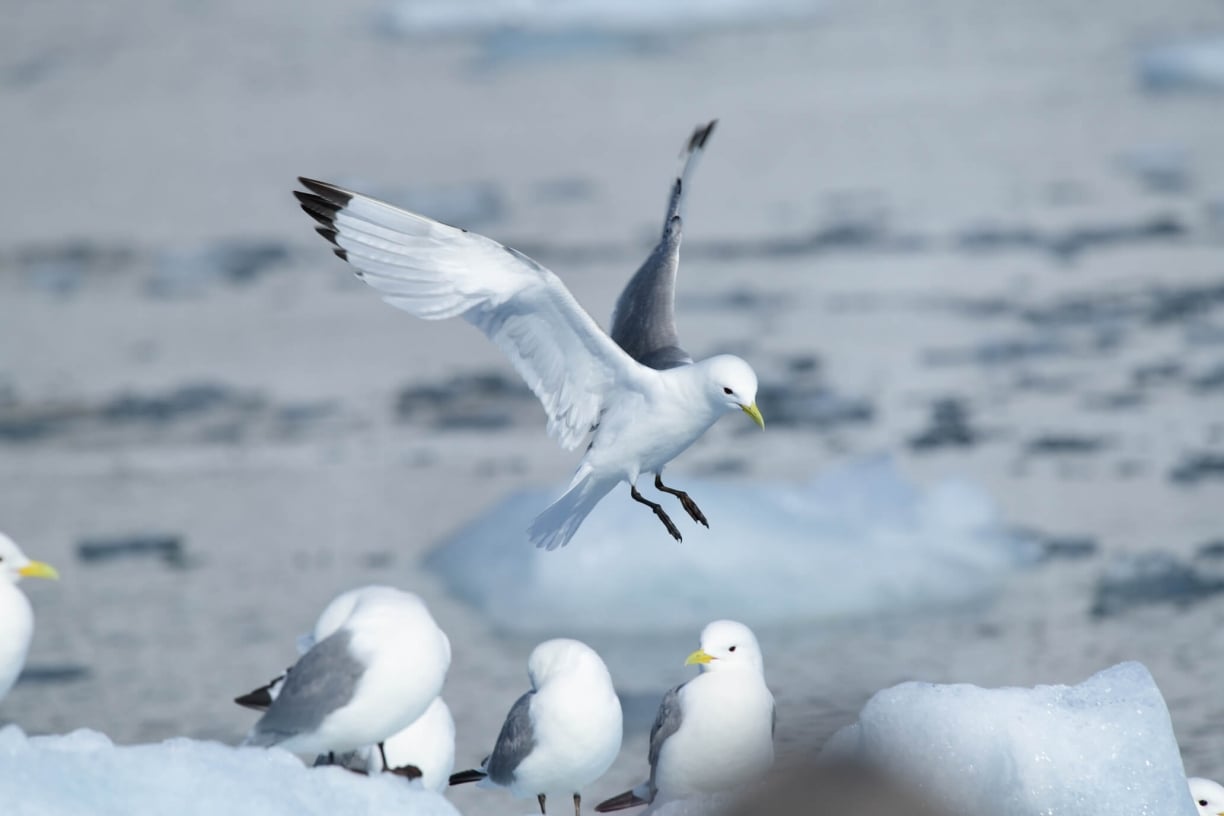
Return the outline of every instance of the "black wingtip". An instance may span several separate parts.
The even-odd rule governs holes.
[[[449,778],[449,785],[454,786],[479,781],[485,778],[486,774],[482,771],[475,769],[470,769],[452,774]]]
[[[703,148],[717,125],[719,119],[713,119],[704,125],[698,126],[694,131],[690,139],[687,149],[690,152]]]
[[[347,262],[348,260],[347,251],[343,248],[338,246],[333,248],[334,255]],[[358,277],[362,277],[362,273],[357,269],[356,274]]]
[[[602,813],[612,812],[648,804],[648,802],[634,794],[633,790],[630,790],[604,801],[595,806],[596,811]]]
[[[344,207],[352,198],[352,194],[345,190],[332,184],[305,177],[298,177],[299,183],[312,193],[339,208]]]
[[[258,711],[264,711],[272,704],[273,700],[270,691],[272,684],[269,684],[234,698],[234,702],[239,705],[246,708]]]

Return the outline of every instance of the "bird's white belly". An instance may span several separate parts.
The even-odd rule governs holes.
[[[615,760],[621,746],[623,722],[619,701],[611,690],[603,700],[593,701],[579,690],[571,704],[549,705],[534,722],[537,740],[535,747],[514,772],[515,780],[510,790],[517,796],[528,797],[542,793],[568,796],[577,793],[603,775]]]
[[[729,790],[758,781],[773,763],[772,714],[772,698],[762,683],[760,687],[746,692],[728,688],[725,692],[707,687],[701,705],[686,711],[680,729],[665,742],[660,754],[655,781],[660,797],[664,800]]]
[[[6,695],[19,676],[25,661],[33,630],[33,614],[28,600],[15,585],[6,582],[0,585],[0,699]]]
[[[685,412],[666,404],[653,411],[647,411],[643,405],[634,402],[606,415],[601,423],[585,461],[597,473],[615,474],[633,482],[639,474],[658,472],[669,462],[693,444],[718,418],[705,412]]]

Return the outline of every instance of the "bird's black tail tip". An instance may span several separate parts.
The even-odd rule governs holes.
[[[479,781],[487,776],[484,772],[476,769],[470,769],[452,774],[449,778],[449,785],[454,786]]]

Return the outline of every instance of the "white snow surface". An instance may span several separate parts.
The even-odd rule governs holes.
[[[292,755],[280,750],[234,748],[219,743],[177,738],[157,744],[115,746],[104,734],[83,729],[63,736],[27,736],[16,725],[0,728],[0,798],[5,816],[136,816],[173,813],[182,816],[244,816],[337,816],[394,813],[400,816],[455,816],[458,812],[444,797],[398,777],[365,777],[337,768],[308,768]]]
[[[825,746],[821,757],[855,759],[874,763],[905,778],[960,813],[988,813],[994,816],[1118,816],[1196,816],[1165,702],[1146,666],[1128,661],[1100,672],[1077,686],[985,689],[967,684],[949,685],[909,682],[876,693],[863,708],[858,723],[842,728]]]
[[[551,632],[563,621],[567,631],[648,632],[698,629],[712,619],[726,617],[753,620],[754,627],[851,616],[970,600],[990,590],[1029,556],[1005,533],[991,499],[975,486],[949,481],[921,490],[903,479],[890,458],[878,457],[823,472],[805,483],[710,479],[669,474],[668,483],[688,491],[709,516],[710,530],[695,525],[669,495],[660,499],[686,537],[675,543],[649,509],[633,502],[622,484],[594,510],[568,547],[548,553],[529,546],[524,533],[532,518],[557,495],[553,490],[526,490],[512,494],[449,539],[426,560],[456,594],[483,611],[497,628],[524,633]],[[644,496],[656,493],[642,479]]]

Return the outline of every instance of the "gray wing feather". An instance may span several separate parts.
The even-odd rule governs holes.
[[[315,730],[327,715],[349,703],[365,668],[349,651],[351,636],[347,630],[340,630],[321,641],[303,655],[287,674],[281,691],[255,726],[249,743],[256,745],[273,745],[295,735]]]
[[[651,730],[648,756],[650,768],[650,778],[649,783],[652,794],[655,788],[655,780],[657,765],[662,748],[666,740],[678,730],[682,722],[682,713],[679,696],[684,683],[669,690],[663,697]]]
[[[675,289],[683,222],[683,205],[690,175],[718,120],[714,120],[697,128],[687,143],[683,170],[673,184],[661,238],[649,256],[633,276],[620,296],[614,311],[611,336],[629,355],[642,364],[655,369],[664,369],[692,363],[692,357],[680,347],[674,312]]]
[[[535,692],[529,690],[519,698],[510,709],[499,735],[492,753],[485,762],[485,770],[491,780],[498,785],[507,786],[513,783],[515,771],[524,758],[530,754],[536,745],[530,710],[531,702]]]

